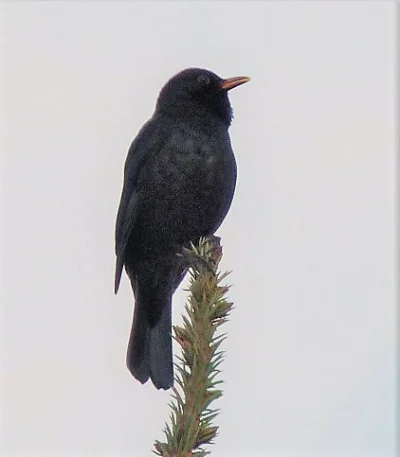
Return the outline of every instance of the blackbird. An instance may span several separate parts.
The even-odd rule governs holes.
[[[182,71],[170,79],[160,92],[153,116],[141,129],[130,147],[125,164],[123,186],[116,222],[115,244],[116,254],[115,293],[117,293],[124,265],[133,289],[135,301],[133,321],[127,353],[127,366],[134,377],[143,384],[150,378],[157,389],[169,389],[173,384],[173,368],[171,326],[171,303],[173,294],[185,275],[187,266],[180,252],[191,242],[195,243],[202,237],[214,234],[226,216],[233,197],[236,181],[236,164],[228,132],[233,117],[227,91],[248,81],[248,77],[221,78],[212,72],[204,69],[191,68]]]

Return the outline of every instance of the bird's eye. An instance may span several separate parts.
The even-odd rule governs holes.
[[[207,87],[210,83],[210,79],[207,75],[201,74],[197,79],[198,86],[202,88]]]

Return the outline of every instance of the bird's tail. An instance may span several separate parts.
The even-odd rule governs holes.
[[[127,353],[127,366],[132,375],[142,383],[144,383],[150,378],[157,389],[169,389],[173,384],[173,362],[171,328],[171,304],[172,296],[163,297],[160,303],[160,297],[156,297],[157,303],[153,300],[151,294],[147,293],[142,296],[140,288],[136,287],[135,295],[136,299],[133,323]],[[155,319],[149,319],[148,309],[155,309],[159,310]]]

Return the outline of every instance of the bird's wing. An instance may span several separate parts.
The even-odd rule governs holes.
[[[116,265],[114,291],[117,293],[125,260],[126,250],[130,236],[134,228],[137,215],[138,204],[140,196],[136,185],[138,176],[146,158],[154,147],[158,136],[156,131],[156,123],[149,120],[142,128],[133,142],[129,150],[125,164],[123,189],[117,216],[115,236]]]

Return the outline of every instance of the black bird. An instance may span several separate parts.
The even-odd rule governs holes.
[[[129,276],[135,297],[135,309],[127,356],[127,366],[135,378],[144,383],[150,378],[157,389],[169,389],[173,384],[173,370],[171,324],[171,306],[172,296],[187,271],[180,251],[191,242],[196,243],[200,237],[211,235],[217,230],[227,213],[233,197],[236,180],[236,164],[228,132],[233,117],[227,91],[248,81],[248,76],[223,79],[208,70],[193,68],[180,72],[167,82],[160,92],[153,116],[142,128],[130,147],[125,164],[123,188],[116,223],[116,255],[115,294],[118,290],[123,267]]]

